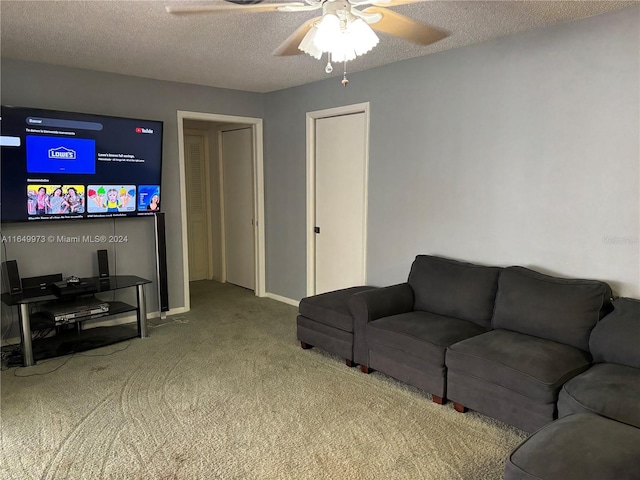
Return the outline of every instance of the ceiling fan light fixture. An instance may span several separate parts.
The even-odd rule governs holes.
[[[338,47],[341,40],[342,29],[341,22],[337,15],[330,13],[326,13],[317,25],[317,32],[314,39],[315,46],[320,50],[324,52],[331,52]]]
[[[359,56],[368,52],[372,49],[379,43],[379,39],[373,30],[364,20],[357,18],[349,25],[349,36],[356,55]]]
[[[332,62],[344,63],[345,67],[342,84],[346,86],[349,82],[346,78],[346,63],[372,50],[379,42],[379,38],[366,21],[378,21],[376,17],[351,9],[349,4],[335,4],[329,3],[324,5],[324,12],[321,18],[313,24],[300,43],[297,48],[319,60],[326,52],[328,61],[324,71],[330,74],[333,70]],[[366,20],[361,18],[359,14],[368,15]]]
[[[350,34],[348,32],[344,32],[340,35],[343,37],[341,42],[336,42],[334,49],[330,52],[332,61],[337,62],[347,62],[355,59],[357,55],[353,47],[353,43],[350,38]]]
[[[322,57],[323,51],[318,48],[315,43],[315,38],[317,34],[318,29],[313,25],[304,37],[299,45],[298,49],[319,60]]]

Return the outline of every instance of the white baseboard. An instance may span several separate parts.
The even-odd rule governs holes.
[[[185,307],[179,307],[177,308],[171,309],[167,312],[162,312],[162,313],[166,313],[168,315],[173,315],[186,313],[190,310],[189,309]],[[161,312],[157,311],[158,312],[152,312],[147,314],[147,318],[156,318],[161,317]]]
[[[266,292],[265,297],[268,298],[287,304],[297,307],[299,306],[300,301],[295,300],[282,296],[275,294]]]

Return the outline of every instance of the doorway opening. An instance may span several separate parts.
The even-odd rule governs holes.
[[[189,280],[212,279],[223,282],[230,281],[255,291],[256,296],[265,296],[265,251],[264,226],[263,133],[262,119],[198,112],[178,111],[178,125],[181,213],[185,308],[190,309]],[[242,158],[240,169],[233,158]],[[238,251],[238,245],[243,245],[244,250]],[[238,271],[246,273],[239,276]]]

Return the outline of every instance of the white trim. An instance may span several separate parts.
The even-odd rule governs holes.
[[[236,123],[248,124],[252,126],[254,150],[254,172],[255,224],[254,229],[256,237],[255,248],[256,275],[255,288],[255,296],[265,296],[266,280],[265,250],[264,213],[264,174],[263,122],[262,118],[245,117],[199,112],[177,110],[178,132],[180,181],[181,220],[183,252],[184,301],[186,310],[190,310],[188,263],[188,249],[186,217],[186,195],[184,161],[184,143],[183,139],[184,119],[197,120],[213,122]]]
[[[255,187],[254,196],[254,200],[256,216],[255,215],[256,254],[256,276],[257,280],[255,292],[257,296],[261,297],[266,295],[266,273],[265,230],[264,222],[265,216],[264,193],[264,176],[263,153],[263,129],[262,120],[258,120],[260,121],[252,126],[252,130],[254,142],[254,183]]]
[[[183,284],[184,306],[188,311],[190,308],[189,278],[188,251],[188,237],[186,188],[185,187],[186,179],[184,149],[184,121],[185,117],[182,116],[180,111],[178,111],[178,139],[179,161],[180,200],[180,213],[182,240],[183,274]]]
[[[222,128],[218,126],[217,133],[218,155],[218,175],[219,183],[218,187],[220,211],[220,247],[221,269],[221,275],[220,279],[221,283],[226,283],[226,231],[225,214],[224,191],[224,179],[223,156]]]
[[[363,284],[367,284],[367,243],[368,207],[368,188],[370,121],[370,106],[369,102],[362,103],[315,111],[307,112],[306,117],[306,165],[307,173],[306,177],[307,233],[307,296],[313,296],[316,290],[315,281],[315,209],[315,124],[317,119],[360,113],[365,113],[365,123],[364,200],[363,237]]]
[[[271,293],[267,293],[266,292],[265,297],[290,305],[297,307],[299,306],[300,301],[294,300],[286,297]]]
[[[312,116],[312,113],[307,113],[306,120],[306,167],[307,173],[306,178],[307,234],[307,296],[311,296],[315,294],[315,257],[316,241],[314,229],[315,227],[315,130],[315,122],[316,118]]]
[[[153,312],[147,315],[147,318],[153,318],[160,317],[162,313],[166,313],[168,315],[174,315],[187,313],[189,310],[184,307],[179,307],[175,308],[171,308],[168,312],[164,312],[156,311],[158,312]]]

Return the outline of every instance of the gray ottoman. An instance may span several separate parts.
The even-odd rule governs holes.
[[[577,413],[560,419],[548,424],[527,439],[512,452],[505,465],[504,480],[584,480],[588,479],[609,480],[640,480],[640,429],[590,413]]]
[[[374,288],[369,286],[357,286],[308,297],[301,299],[299,306],[299,315],[297,319],[297,337],[303,349],[317,347],[345,359],[348,366],[355,366],[353,353],[354,337],[353,318],[348,307],[348,300],[352,295]]]

